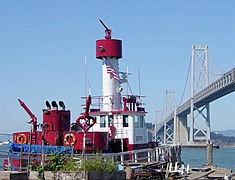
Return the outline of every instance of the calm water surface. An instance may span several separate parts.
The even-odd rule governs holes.
[[[2,151],[7,151],[8,149],[7,145],[0,145],[0,150],[0,155],[6,155],[6,153],[1,152]],[[2,169],[3,163],[3,159],[5,158],[0,157],[0,171],[4,169]]]
[[[181,158],[185,165],[189,164],[191,168],[192,167],[200,167],[205,164],[207,164],[207,149],[205,148],[182,148]],[[218,149],[213,149],[213,165],[217,165],[218,167],[229,168],[233,170],[234,173],[235,171],[235,148],[222,148]]]

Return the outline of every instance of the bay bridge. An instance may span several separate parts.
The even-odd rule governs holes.
[[[164,144],[169,143],[187,145],[189,145],[206,142],[211,139],[210,136],[211,131],[210,110],[210,103],[226,95],[235,91],[235,67],[223,74],[220,78],[209,84],[208,50],[208,46],[201,45],[199,46],[192,46],[192,55],[190,63],[191,73],[191,94],[190,98],[181,105],[176,108],[175,103],[173,101],[174,106],[170,108],[171,112],[167,114],[167,105],[165,105],[164,114],[163,120],[159,124],[155,124],[155,140],[160,139]],[[195,110],[202,117],[204,123],[199,127],[195,127]],[[174,96],[174,92],[170,91],[166,91],[166,96]],[[174,97],[170,99],[174,101]]]

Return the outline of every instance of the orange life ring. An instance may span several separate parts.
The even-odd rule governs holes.
[[[73,133],[69,133],[65,135],[64,140],[65,145],[68,146],[72,145],[73,147],[75,145],[76,139],[75,135]]]
[[[26,144],[27,142],[27,136],[24,134],[22,133],[18,135],[16,139],[16,142],[19,144]]]

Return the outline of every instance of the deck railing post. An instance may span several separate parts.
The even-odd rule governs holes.
[[[121,163],[123,166],[124,162],[124,154],[121,154]]]
[[[155,160],[158,162],[159,161],[158,148],[156,148],[155,151]]]
[[[164,148],[161,148],[160,152],[161,156],[161,160],[164,160]]]
[[[148,157],[147,158],[149,163],[151,160],[151,154],[149,150],[147,151],[148,155]]]
[[[132,151],[131,155],[132,159],[132,163],[135,162],[135,157],[133,151]]]
[[[150,161],[155,161],[155,154],[153,150],[151,150],[150,154],[151,154],[150,158],[151,156]]]
[[[137,163],[138,161],[138,156],[136,152],[135,151],[134,156],[135,161],[133,162]]]
[[[154,150],[151,150],[152,160],[152,161],[156,161],[156,155]]]

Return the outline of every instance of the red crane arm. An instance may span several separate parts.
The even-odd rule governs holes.
[[[33,125],[33,131],[36,131],[37,129],[37,118],[36,117],[29,109],[25,104],[24,102],[19,99],[18,100],[20,104],[32,119],[29,123],[32,123]]]
[[[84,115],[87,116],[89,116],[89,111],[91,103],[91,96],[89,95],[86,101],[86,107]]]
[[[19,99],[18,100],[20,104],[29,115],[31,118],[34,118],[35,116],[24,103],[24,102]]]

